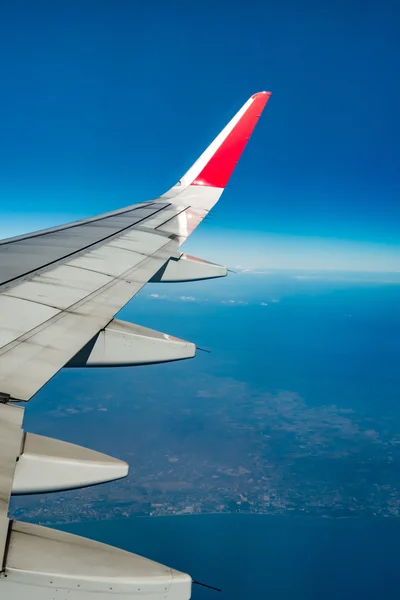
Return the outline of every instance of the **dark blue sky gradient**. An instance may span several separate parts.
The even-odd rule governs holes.
[[[3,235],[98,212],[154,197],[175,183],[226,122],[252,93],[266,88],[274,93],[214,217],[196,234],[199,245],[218,233],[232,248],[252,235],[261,242],[270,234],[279,235],[283,245],[289,235],[291,248],[311,239],[311,254],[319,250],[312,239],[335,239],[338,244],[360,242],[358,260],[367,244],[374,244],[392,265],[395,257],[400,257],[399,101],[400,97],[400,4],[394,1],[283,1],[236,3],[220,0],[212,2],[173,2],[16,2],[3,8],[0,29],[3,92],[0,101],[2,131],[0,195]]]

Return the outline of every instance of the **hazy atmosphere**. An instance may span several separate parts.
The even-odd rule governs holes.
[[[400,270],[399,204],[400,178],[398,164],[400,131],[399,92],[398,4],[391,1],[351,3],[341,0],[325,5],[315,1],[236,4],[222,0],[210,3],[164,2],[135,3],[122,1],[113,6],[106,2],[34,3],[18,2],[4,9],[0,26],[0,49],[4,57],[3,78],[7,84],[0,100],[2,127],[0,195],[2,199],[0,233],[3,237],[79,218],[157,196],[173,185],[250,95],[266,88],[273,94],[223,198],[213,214],[190,241],[186,249],[231,266],[389,271]]]

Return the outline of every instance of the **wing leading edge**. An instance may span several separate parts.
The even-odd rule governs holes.
[[[23,408],[10,403],[27,401],[63,367],[133,365],[179,360],[194,356],[195,345],[164,334],[114,319],[115,315],[148,281],[190,281],[225,276],[227,268],[180,253],[179,248],[218,201],[270,96],[269,92],[260,92],[251,97],[174,187],[157,199],[58,227],[0,241],[0,446],[0,595],[12,599],[54,598],[54,585],[71,599],[82,600],[96,592],[107,600],[121,594],[133,597],[169,598],[175,600],[190,598],[191,577],[131,554],[74,536],[9,520],[7,513],[10,494],[51,491],[91,485],[125,476],[128,468],[122,461],[69,444],[24,433],[22,429]],[[83,560],[89,550],[93,559]],[[108,562],[109,568],[104,571],[104,561]]]

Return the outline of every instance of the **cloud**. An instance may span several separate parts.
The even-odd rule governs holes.
[[[238,300],[231,299],[227,300],[222,300],[221,302],[222,304],[237,305],[246,305],[249,303],[247,302],[242,300]]]
[[[166,297],[166,295],[161,295],[154,293],[150,294],[149,293],[149,297],[159,299],[165,299]]]
[[[208,390],[199,390],[196,395],[196,397],[201,398],[212,398],[213,396],[213,392]]]
[[[268,306],[268,303],[264,302],[260,302],[260,306]]]
[[[191,296],[180,296],[180,298],[179,299],[183,301],[195,301],[196,299],[195,297]]]
[[[236,265],[235,268],[237,270],[238,274],[243,274],[262,275],[266,275],[270,274],[270,272],[266,270],[255,267],[245,267],[240,265]]]

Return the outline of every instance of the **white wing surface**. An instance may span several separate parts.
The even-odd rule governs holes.
[[[105,600],[114,596],[182,599],[190,597],[191,580],[189,576],[120,550],[40,527],[10,521],[7,512],[11,493],[33,493],[82,487],[126,476],[128,468],[122,461],[70,444],[22,432],[23,402],[29,401],[62,367],[134,365],[185,359],[195,355],[195,346],[186,341],[113,318],[148,281],[185,281],[225,276],[227,268],[182,254],[179,248],[219,199],[269,97],[267,92],[254,94],[176,185],[164,195],[154,200],[62,226],[0,241],[0,559],[3,565],[0,574],[0,598],[67,598],[79,600],[100,596]]]

